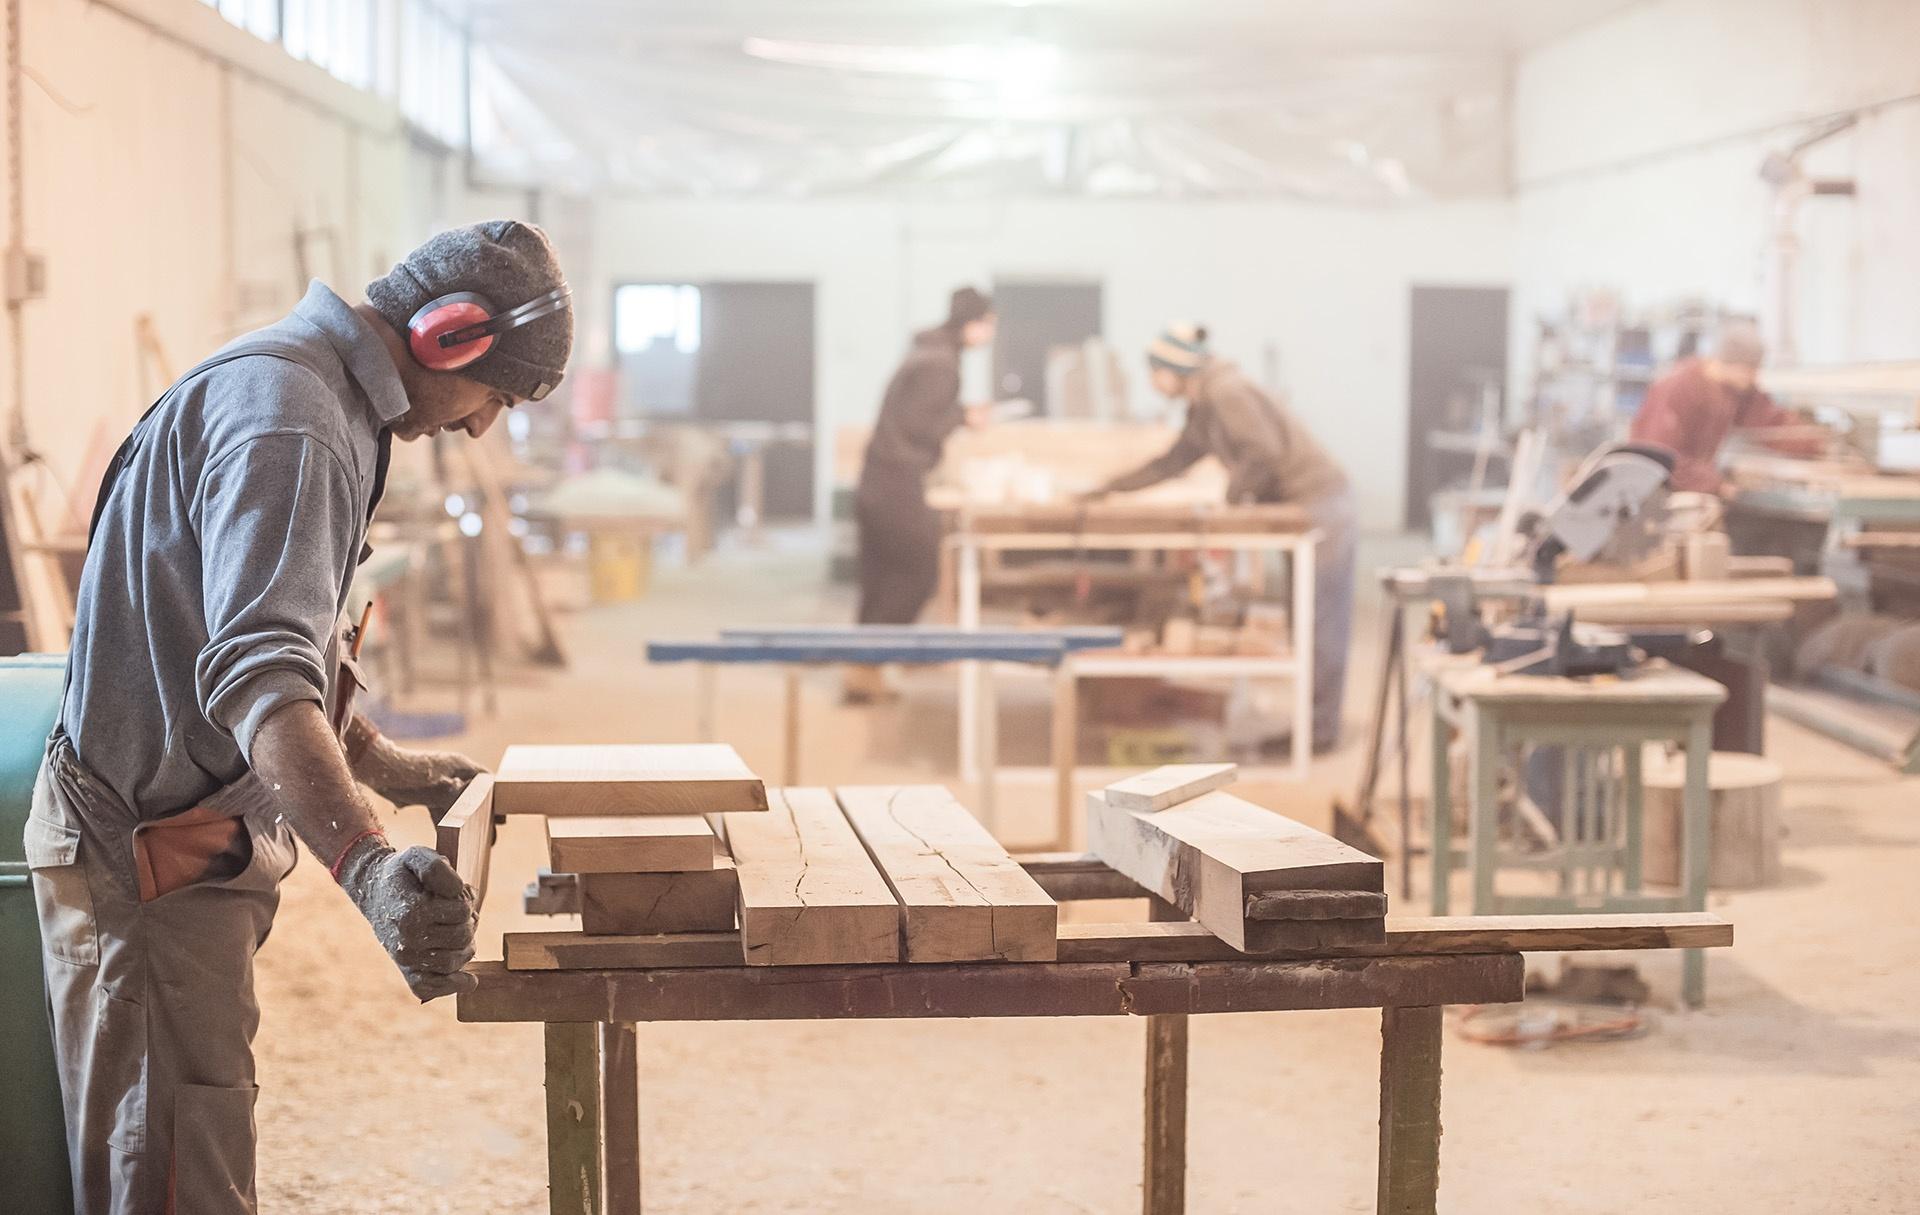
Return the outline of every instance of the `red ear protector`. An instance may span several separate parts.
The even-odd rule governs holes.
[[[570,288],[563,286],[502,313],[483,296],[472,292],[453,293],[430,300],[413,315],[408,326],[409,347],[415,360],[431,371],[453,372],[476,363],[491,350],[497,335],[570,308]]]

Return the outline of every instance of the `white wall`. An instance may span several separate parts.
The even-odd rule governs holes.
[[[952,286],[1004,276],[1059,276],[1103,281],[1106,337],[1127,354],[1136,394],[1145,395],[1136,356],[1166,319],[1191,317],[1212,325],[1218,349],[1259,373],[1267,345],[1275,344],[1295,406],[1353,472],[1369,527],[1396,527],[1404,488],[1409,288],[1416,283],[1504,283],[1508,275],[1508,206],[1505,200],[1376,210],[1282,202],[1244,203],[1005,200],[963,206],[874,199],[775,202],[631,200],[605,200],[596,208],[595,263],[580,279],[585,358],[607,358],[606,315],[615,281],[645,279],[790,280],[816,283],[818,425],[823,439],[841,425],[869,423],[910,330],[938,322]],[[818,443],[823,503],[830,442]]]
[[[1859,197],[1809,199],[1792,226],[1802,248],[1800,280],[1790,303],[1803,363],[1920,357],[1920,105],[1908,99],[1920,90],[1920,5],[1908,0],[1655,0],[1524,55],[1515,74],[1516,335],[1527,334],[1535,310],[1562,305],[1570,288],[1619,287],[1632,305],[1655,305],[1693,294],[1757,313],[1777,332],[1772,287],[1772,193],[1757,172],[1767,152],[1784,149],[1821,117],[1889,102],[1854,129],[1809,154],[1806,164],[1817,174],[1855,177]],[[1516,365],[1524,369],[1531,338],[1516,338]]]
[[[4,355],[24,368],[24,401],[4,400],[7,417],[22,403],[25,439],[48,463],[28,478],[52,526],[70,488],[84,498],[92,489],[77,483],[103,450],[109,452],[163,383],[144,373],[135,337],[136,317],[151,316],[173,373],[180,372],[232,336],[283,314],[304,290],[295,232],[304,233],[308,272],[355,291],[410,245],[404,167],[410,154],[393,108],[228,25],[198,0],[24,0],[23,183],[26,245],[46,255],[49,292],[23,306],[24,342]]]

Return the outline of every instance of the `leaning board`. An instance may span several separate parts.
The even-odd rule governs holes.
[[[1354,890],[1378,892],[1384,890],[1382,862],[1326,835],[1227,794],[1215,792],[1160,812],[1133,811],[1112,805],[1101,792],[1088,794],[1089,849],[1110,867],[1183,910],[1235,949],[1254,953],[1280,948],[1357,943],[1367,935],[1379,940],[1377,920],[1316,921],[1310,930],[1297,925],[1247,920],[1249,894],[1275,890]]]
[[[508,747],[495,777],[495,813],[560,816],[677,815],[763,811],[768,808],[765,788],[731,747],[723,744],[687,745],[516,745]]]
[[[849,786],[836,789],[841,808],[897,898],[906,962],[1051,961],[1056,957],[1057,905],[947,790],[937,786]]]

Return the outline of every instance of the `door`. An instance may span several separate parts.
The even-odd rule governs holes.
[[[1490,417],[1495,433],[1485,437],[1497,441],[1506,399],[1509,289],[1502,287],[1413,286],[1410,311],[1409,414],[1404,517],[1408,530],[1425,531],[1432,526],[1431,497],[1440,490],[1465,486],[1472,477],[1480,431]],[[1483,484],[1503,486],[1506,474],[1504,463],[1497,459],[1490,462]]]
[[[1047,395],[1047,366],[1050,353],[1055,347],[1076,347],[1102,333],[1102,284],[1092,281],[996,280],[992,291],[999,322],[993,355],[993,389],[996,399],[1025,398],[1033,401],[1038,415],[1049,414]]]

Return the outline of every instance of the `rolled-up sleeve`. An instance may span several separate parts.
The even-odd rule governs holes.
[[[231,736],[250,763],[253,734],[264,719],[285,705],[303,700],[321,704],[327,684],[326,656],[338,609],[338,593],[361,510],[344,464],[323,442],[298,433],[272,433],[250,439],[215,459],[202,481],[196,523],[202,554],[202,592],[208,640],[195,661],[195,689],[203,715]]]

